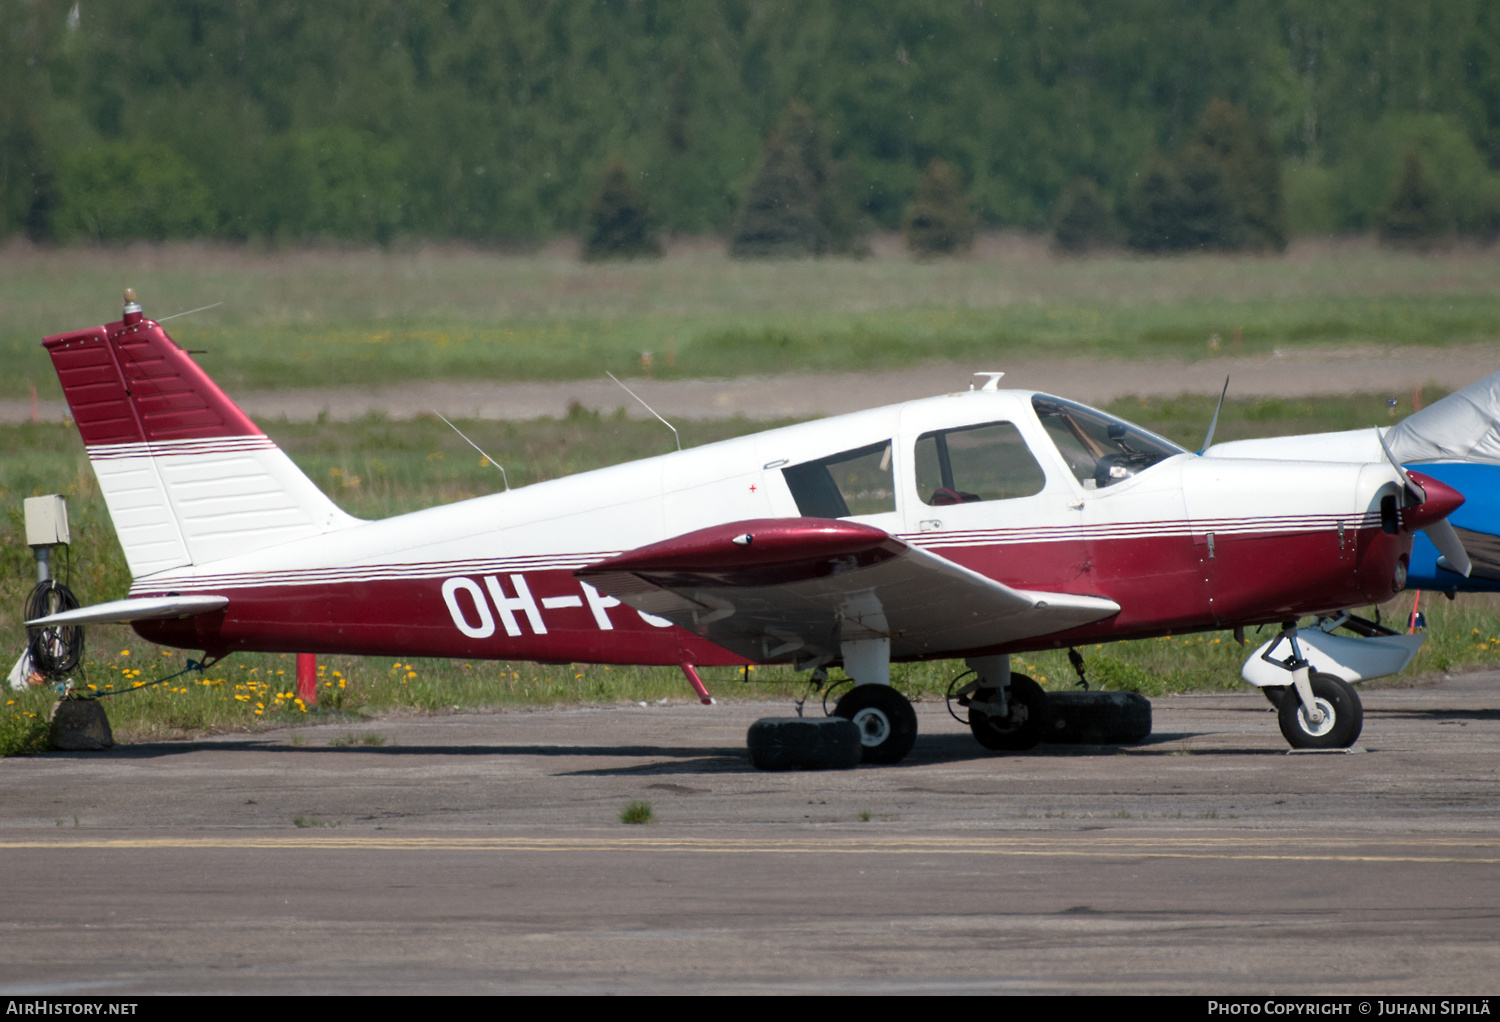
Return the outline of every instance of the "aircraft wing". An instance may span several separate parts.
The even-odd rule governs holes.
[[[980,649],[1019,639],[1070,629],[1118,613],[1119,604],[1099,597],[1013,589],[948,560],[910,546],[879,529],[843,520],[795,518],[743,521],[704,529],[630,551],[579,569],[575,575],[638,610],[664,618],[748,659],[762,661],[840,655],[840,642],[889,637],[894,658]]]

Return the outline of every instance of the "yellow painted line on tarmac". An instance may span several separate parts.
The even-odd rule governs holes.
[[[130,838],[71,838],[0,841],[0,850],[222,850],[470,852],[563,854],[576,852],[738,854],[883,855],[974,855],[1105,859],[1134,857],[1244,861],[1387,862],[1500,864],[1500,855],[1485,857],[1418,853],[1424,849],[1500,849],[1500,842],[1456,839],[1420,839],[1400,841],[1217,838],[1161,839],[1097,838],[1066,834],[1048,840],[967,838],[866,839],[862,838],[785,839],[598,837],[564,838],[493,838],[318,835]],[[1352,844],[1393,848],[1390,853],[1353,853],[1337,850]]]

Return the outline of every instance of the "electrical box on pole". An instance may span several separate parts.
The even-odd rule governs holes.
[[[59,494],[27,498],[24,502],[27,542],[30,547],[70,543],[69,522],[65,498]]]
[[[44,582],[50,579],[50,552],[52,545],[70,545],[70,531],[65,498],[60,493],[38,497],[26,498],[24,504],[27,543],[33,550],[37,565],[38,581]]]

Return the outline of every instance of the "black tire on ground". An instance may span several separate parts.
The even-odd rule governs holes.
[[[1262,686],[1261,691],[1274,708],[1279,709],[1283,698],[1288,689],[1288,686]]]
[[[893,764],[901,761],[911,751],[917,732],[916,713],[907,699],[887,684],[857,685],[839,700],[833,712],[835,716],[853,721],[859,730],[864,763]]]
[[[1052,724],[1044,735],[1044,741],[1056,743],[1097,744],[1131,744],[1141,741],[1151,733],[1152,713],[1150,701],[1137,693],[1093,691],[1067,691],[1047,694]]]
[[[1334,675],[1323,675],[1345,690],[1353,706],[1352,719],[1352,733],[1349,740],[1351,745],[1358,738],[1362,731],[1363,721],[1363,711],[1362,700],[1354,686],[1350,683]]]
[[[1354,688],[1334,675],[1314,672],[1309,678],[1315,704],[1329,717],[1318,725],[1309,724],[1304,710],[1294,688],[1289,685],[1278,711],[1279,728],[1291,746],[1300,749],[1324,749],[1347,748],[1357,740],[1362,729],[1362,704]]]
[[[839,717],[790,718],[764,718],[753,723],[747,732],[747,745],[751,765],[762,770],[816,769],[848,769],[860,764],[863,752],[858,729],[852,722]]]
[[[992,751],[1024,751],[1037,745],[1050,727],[1049,697],[1034,680],[1020,673],[1012,673],[1009,696],[1009,719],[997,720],[971,707],[968,714],[971,731],[978,742],[985,748]]]

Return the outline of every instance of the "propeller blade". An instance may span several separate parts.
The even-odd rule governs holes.
[[[1472,564],[1459,536],[1450,522],[1445,518],[1421,530],[1440,552],[1439,565],[1468,578],[1472,569]]]
[[[1200,457],[1208,449],[1211,444],[1230,380],[1227,374],[1225,382],[1221,395],[1204,441],[1200,449],[1197,453]]]
[[[1376,427],[1377,439],[1388,460],[1395,468],[1410,494],[1415,498],[1412,504],[1420,504],[1426,501],[1426,491],[1412,479],[1406,470],[1395,457],[1378,427]]]

